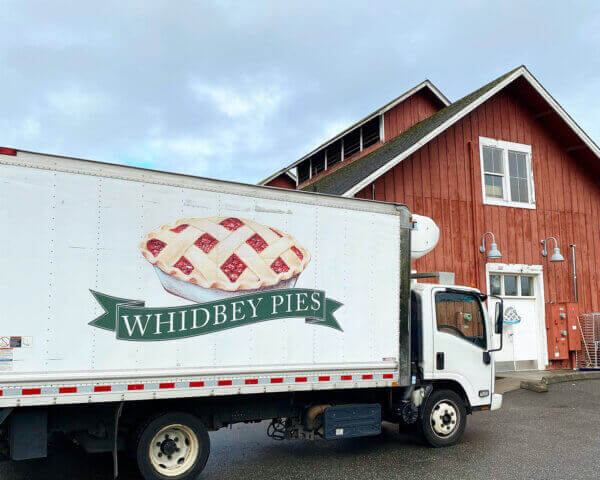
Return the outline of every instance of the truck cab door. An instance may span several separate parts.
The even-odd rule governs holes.
[[[463,386],[472,406],[489,405],[492,399],[493,371],[493,363],[490,355],[487,351],[491,348],[489,344],[491,337],[485,311],[480,298],[476,293],[454,289],[441,288],[432,290],[433,318],[433,379],[441,379],[454,380]]]

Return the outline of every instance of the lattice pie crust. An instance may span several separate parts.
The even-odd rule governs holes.
[[[310,261],[310,253],[291,236],[279,230],[245,218],[222,217],[180,219],[173,224],[166,224],[150,232],[140,244],[140,249],[144,257],[163,272],[177,279],[209,289],[219,289],[227,291],[252,290],[273,286],[298,275]]]

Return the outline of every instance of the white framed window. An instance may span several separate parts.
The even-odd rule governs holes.
[[[531,157],[531,146],[527,145],[480,137],[479,141],[482,181],[483,202],[486,204],[535,209],[535,195]]]
[[[534,283],[535,277],[531,275],[522,275],[514,273],[498,273],[494,272],[489,274],[489,290],[490,294],[506,297],[526,297],[535,298]]]

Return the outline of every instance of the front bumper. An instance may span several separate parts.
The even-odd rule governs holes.
[[[502,404],[502,396],[503,395],[494,393],[492,396],[492,400],[490,410],[496,410],[501,408]]]

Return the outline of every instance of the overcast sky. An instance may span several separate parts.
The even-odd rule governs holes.
[[[0,0],[0,145],[18,148],[253,183],[310,151],[315,146],[428,77],[453,101],[523,63],[596,142],[600,143],[600,5],[598,1],[493,2],[428,2],[374,1],[262,2],[158,1],[80,2]]]

